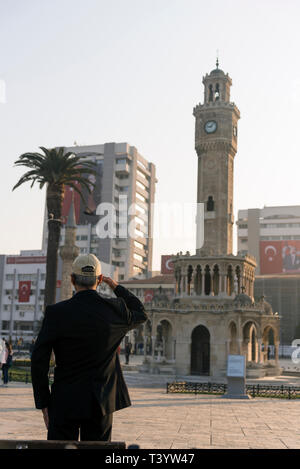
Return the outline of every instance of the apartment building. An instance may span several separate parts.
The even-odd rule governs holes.
[[[239,210],[237,223],[238,231],[238,254],[244,254],[248,252],[256,258],[257,264],[256,274],[268,274],[295,273],[300,272],[300,206],[276,206],[257,209]]]
[[[22,337],[25,342],[30,341],[34,335],[34,331],[38,326],[43,315],[44,303],[44,294],[46,271],[46,257],[44,252],[39,250],[33,250],[31,251],[21,251],[19,255],[0,255],[0,331],[1,337],[12,338],[12,340]]]
[[[65,151],[70,151],[79,156],[84,160],[93,160],[96,164],[96,176],[91,176],[91,181],[94,185],[91,194],[83,190],[85,197],[85,203],[81,200],[79,195],[70,188],[66,187],[63,210],[63,222],[68,214],[72,197],[74,197],[77,232],[76,243],[82,253],[93,252],[102,262],[118,267],[118,280],[122,281],[137,276],[147,277],[151,275],[152,267],[153,241],[152,237],[156,176],[156,169],[154,164],[146,160],[135,148],[127,143],[107,143],[96,145],[67,147]],[[47,218],[45,210],[45,216],[42,248],[46,250],[47,240]],[[64,238],[64,228],[62,228],[61,244]]]
[[[257,301],[262,295],[272,305],[273,311],[277,311],[281,317],[280,330],[280,341],[282,345],[291,345],[292,340],[296,338],[296,332],[300,324],[300,317],[299,313],[300,303],[299,287],[300,283],[300,206],[277,206],[242,210],[238,211],[238,248],[239,254],[249,253],[256,257],[257,263],[256,275],[254,287],[254,295]]]

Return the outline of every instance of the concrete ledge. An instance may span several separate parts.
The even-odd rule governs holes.
[[[126,449],[126,445],[125,442],[117,442],[89,441],[85,441],[81,442],[77,441],[49,440],[0,440],[0,449],[66,449]]]

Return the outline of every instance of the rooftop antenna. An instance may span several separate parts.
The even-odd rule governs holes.
[[[217,58],[216,56],[216,67],[218,70],[219,66],[219,51],[217,48],[216,54]]]

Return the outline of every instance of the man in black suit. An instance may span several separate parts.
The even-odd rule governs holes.
[[[36,408],[42,409],[45,423],[48,430],[48,440],[78,440],[80,431],[80,441],[111,441],[112,418],[113,412],[131,405],[127,387],[123,377],[117,350],[127,332],[146,321],[147,317],[143,305],[131,292],[108,277],[101,275],[101,264],[95,255],[89,254],[76,257],[71,278],[76,291],[72,298],[46,307],[42,326],[34,346],[31,361],[31,371],[34,397]],[[102,298],[95,289],[103,281],[108,284],[115,293],[116,298]],[[52,350],[55,356],[54,382],[50,393],[48,381],[49,363]]]

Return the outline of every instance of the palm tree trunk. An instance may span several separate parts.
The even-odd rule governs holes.
[[[62,206],[64,194],[64,187],[60,185],[56,185],[48,185],[46,198],[48,214],[48,233],[47,256],[45,290],[44,307],[56,303],[57,268],[58,266],[58,253],[61,229],[61,222]]]

